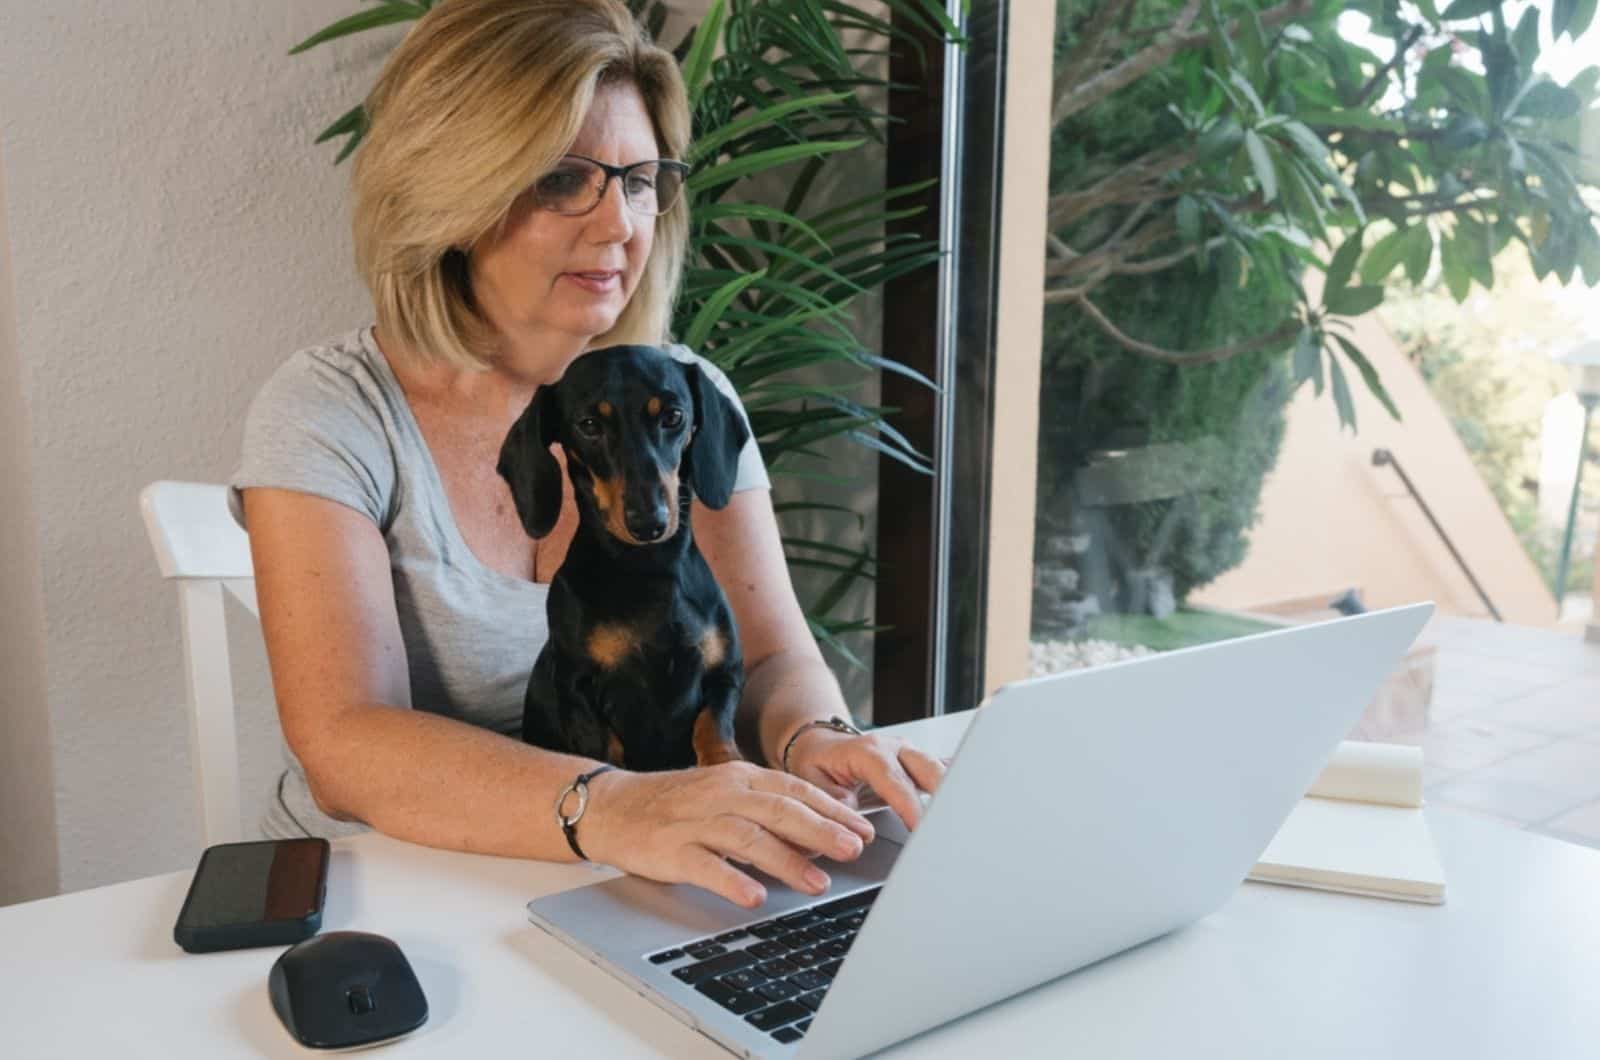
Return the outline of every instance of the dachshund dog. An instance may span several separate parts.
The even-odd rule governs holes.
[[[737,408],[701,370],[652,346],[615,346],[586,353],[571,363],[558,383],[542,386],[508,434],[497,461],[527,533],[536,540],[552,532],[562,503],[561,470],[548,447],[562,445],[580,522],[548,594],[549,638],[536,661],[526,693],[522,739],[530,744],[604,760],[637,771],[714,764],[740,758],[734,739],[734,715],[744,679],[739,639],[726,598],[693,540],[688,512],[692,495],[713,510],[728,504],[748,431]]]

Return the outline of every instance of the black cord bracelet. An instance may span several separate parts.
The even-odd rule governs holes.
[[[576,826],[586,810],[588,801],[588,784],[594,777],[617,768],[608,764],[599,767],[587,773],[581,774],[561,791],[555,805],[556,817],[572,850],[581,861],[589,860],[579,845],[576,836]],[[578,794],[578,802],[575,812],[570,816],[563,813],[562,808],[568,795],[574,793]]]

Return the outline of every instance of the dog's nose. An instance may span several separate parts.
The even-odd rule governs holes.
[[[628,531],[635,539],[647,543],[657,541],[665,535],[669,518],[668,508],[661,503],[652,506],[637,508],[625,505],[625,521]]]

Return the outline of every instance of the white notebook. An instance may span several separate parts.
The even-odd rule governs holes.
[[[1325,769],[1286,821],[1249,875],[1250,880],[1432,904],[1443,903],[1446,880],[1422,811],[1422,750],[1412,746],[1345,741],[1338,747]]]

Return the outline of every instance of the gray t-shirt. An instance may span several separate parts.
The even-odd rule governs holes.
[[[461,537],[430,453],[406,398],[368,325],[330,343],[298,351],[272,375],[252,403],[246,420],[241,463],[230,480],[229,505],[236,521],[244,527],[241,490],[252,486],[290,489],[331,499],[365,515],[381,530],[388,548],[399,622],[406,652],[414,707],[518,737],[526,686],[535,660],[547,638],[546,585],[512,577],[480,563]],[[301,764],[285,744],[285,768],[260,826],[267,837],[350,835],[366,828],[323,815],[311,798]],[[770,487],[753,438],[741,453],[735,490]],[[681,346],[667,347],[678,360],[697,364],[744,413],[730,382],[714,365]]]

